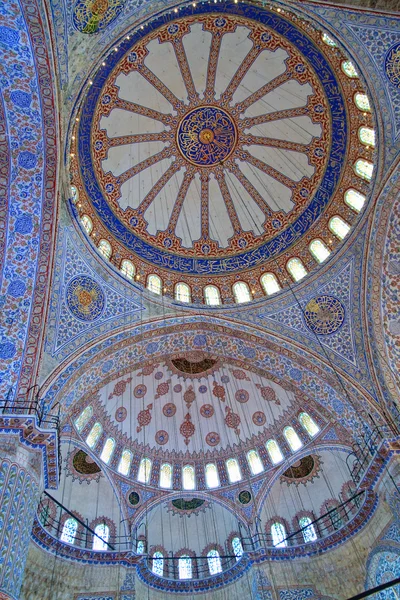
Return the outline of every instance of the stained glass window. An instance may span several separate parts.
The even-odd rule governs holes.
[[[251,471],[253,475],[256,475],[262,472],[264,469],[262,462],[258,453],[254,450],[250,450],[247,454],[247,458],[250,468]]]
[[[366,199],[364,195],[357,191],[353,189],[349,189],[345,192],[344,199],[346,204],[356,212],[360,212],[364,205]]]
[[[75,424],[76,428],[79,432],[84,428],[91,418],[93,414],[93,410],[91,406],[87,406],[80,414],[78,418],[75,420]]]
[[[195,488],[195,471],[193,466],[189,465],[185,465],[182,470],[183,488],[185,490],[194,490]]]
[[[336,237],[340,240],[344,239],[350,230],[350,225],[339,216],[335,216],[330,219],[329,224],[329,228]]]
[[[191,302],[191,291],[189,285],[188,285],[184,283],[177,283],[175,289],[175,299],[181,302],[187,302],[185,303]]]
[[[287,265],[287,269],[294,280],[294,281],[298,281],[305,277],[307,274],[307,272],[303,264],[299,258],[293,258],[288,261]]]
[[[162,291],[162,282],[159,276],[155,275],[156,274],[152,274],[148,276],[147,283],[147,289],[154,293],[160,295]]]
[[[355,164],[354,166],[356,174],[361,178],[367,181],[370,181],[372,177],[373,172],[373,168],[374,168],[372,163],[366,160],[362,159],[358,159]]]
[[[139,555],[145,554],[144,553],[145,549],[145,545],[143,540],[138,540],[136,549],[136,553]]]
[[[139,469],[137,477],[138,481],[145,484],[149,483],[152,463],[150,459],[148,458],[142,458],[140,462]]]
[[[71,186],[71,198],[73,203],[76,204],[78,201],[79,200],[79,196],[77,188],[75,186]]]
[[[285,528],[283,524],[279,522],[276,522],[271,525],[271,530],[272,542],[274,547],[287,547],[286,533]]]
[[[251,301],[252,297],[248,285],[244,282],[241,281],[234,283],[232,287],[235,300],[238,303],[243,303]]]
[[[371,108],[370,103],[368,97],[365,93],[357,92],[354,96],[354,101],[357,107],[360,110],[364,112],[370,112]]]
[[[308,517],[303,517],[299,519],[299,525],[302,530],[302,532],[303,538],[305,543],[312,542],[316,540],[317,540],[317,535],[313,524],[312,523],[311,519]]]
[[[342,69],[346,75],[350,78],[358,78],[358,74],[352,62],[348,60],[342,62]]]
[[[234,483],[239,481],[242,479],[240,470],[239,465],[236,459],[232,458],[226,461],[228,476],[230,483]]]
[[[267,295],[271,295],[277,292],[281,289],[276,277],[273,273],[266,273],[262,275],[261,280],[261,284],[264,290],[264,291]]]
[[[360,127],[358,131],[359,138],[362,144],[369,147],[375,147],[375,132],[372,128],[364,127]]]
[[[89,216],[87,215],[83,215],[80,220],[82,225],[86,231],[89,236],[93,228],[93,224]]]
[[[311,242],[309,246],[310,251],[313,256],[318,263],[321,263],[326,260],[329,256],[330,252],[326,245],[320,240],[316,239]]]
[[[328,35],[325,33],[323,33],[321,37],[323,42],[329,46],[333,47],[337,47],[337,45],[335,41]]]
[[[243,554],[243,548],[242,543],[239,537],[234,537],[232,540],[232,546],[236,561],[240,560]]]
[[[220,294],[219,289],[215,286],[209,285],[204,288],[204,298],[207,305],[220,305],[221,303]]]
[[[212,489],[218,487],[219,487],[220,484],[218,470],[216,465],[212,463],[210,463],[206,465],[205,470],[206,484],[208,488]]]
[[[299,421],[300,423],[310,436],[311,437],[315,437],[320,430],[317,424],[316,423],[308,413],[304,412],[302,412],[299,416]]]
[[[93,536],[93,549],[96,550],[104,551],[108,549],[107,543],[109,539],[109,527],[105,523],[101,523],[95,526],[94,532],[100,537]]]
[[[192,560],[189,556],[185,555],[182,555],[179,559],[178,563],[179,567],[178,566],[179,574],[179,579],[191,579],[192,577]]]
[[[96,422],[93,426],[86,439],[86,443],[90,448],[94,448],[102,432],[102,427],[100,423]]]
[[[163,576],[164,568],[164,559],[163,555],[160,551],[156,551],[153,555],[152,562],[152,572],[156,575],[157,575],[161,577]]]
[[[100,456],[101,460],[107,464],[108,464],[115,446],[115,440],[112,438],[108,438],[104,444],[102,452]]]
[[[209,571],[211,575],[214,575],[219,573],[222,572],[222,566],[220,556],[218,551],[214,549],[211,549],[207,554],[207,559]]]
[[[289,426],[285,428],[283,432],[286,439],[292,451],[296,451],[301,448],[303,444],[302,443],[297,433],[294,429],[293,427]]]
[[[278,444],[275,440],[271,439],[266,444],[266,448],[273,464],[277,464],[283,460],[284,458]]]
[[[160,472],[160,487],[168,489],[172,487],[172,467],[169,463],[165,463],[161,465]]]
[[[99,243],[98,248],[99,253],[103,255],[107,260],[111,257],[112,249],[110,244],[107,240],[101,239]]]
[[[68,518],[65,522],[63,526],[61,537],[60,540],[66,543],[73,544],[76,536],[78,526],[78,522],[73,518]]]
[[[135,267],[133,263],[130,260],[124,259],[121,264],[120,270],[123,275],[127,278],[132,280],[134,278],[135,274]]]
[[[132,452],[129,450],[125,449],[122,453],[117,470],[121,474],[127,476],[129,473],[130,468],[132,460]]]

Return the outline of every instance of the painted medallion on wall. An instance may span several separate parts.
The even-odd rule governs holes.
[[[313,332],[319,335],[328,335],[334,333],[340,328],[344,321],[345,317],[345,309],[341,302],[335,297],[327,295],[322,295],[316,297],[309,301],[304,310],[304,317],[307,327]]]
[[[76,0],[73,10],[73,23],[75,27],[80,33],[91,34],[97,33],[103,30],[118,17],[126,3],[126,0]]]
[[[99,318],[103,313],[105,306],[105,295],[99,284],[92,278],[86,275],[78,275],[71,280],[67,285],[65,294],[67,306],[73,315],[78,319],[82,321],[93,321]]]
[[[385,60],[385,64],[384,66],[386,75],[389,80],[395,87],[400,88],[400,42],[391,48],[387,54]]]

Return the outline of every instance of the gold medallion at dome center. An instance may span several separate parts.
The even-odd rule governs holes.
[[[82,289],[83,290],[79,290],[77,294],[79,303],[83,306],[85,307],[89,306],[92,302],[93,298],[90,292],[87,291]]]
[[[211,129],[205,128],[200,132],[199,137],[200,142],[204,144],[209,144],[213,142],[214,138],[214,133]]]

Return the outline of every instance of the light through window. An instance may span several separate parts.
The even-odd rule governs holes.
[[[132,262],[126,259],[124,259],[121,264],[120,272],[127,278],[132,280],[133,278],[134,280],[135,272],[135,267]]]
[[[338,46],[337,45],[335,41],[328,35],[325,33],[323,33],[321,37],[322,37],[322,41],[329,46],[334,47]]]
[[[143,458],[140,462],[138,474],[137,478],[139,482],[146,484],[149,483],[152,463],[150,459],[148,458]]]
[[[161,577],[163,576],[164,568],[164,559],[163,555],[160,551],[156,551],[153,555],[152,564],[152,572],[156,575]]]
[[[358,132],[359,138],[362,144],[369,147],[375,147],[375,132],[372,128],[364,127],[360,127]]]
[[[250,450],[247,455],[247,459],[252,473],[254,475],[261,473],[264,469],[262,462],[258,453],[254,450]]]
[[[281,462],[284,458],[280,449],[279,446],[275,440],[269,440],[266,444],[266,448],[273,464],[277,464]]]
[[[92,449],[96,444],[97,443],[102,432],[102,427],[100,423],[96,422],[93,426],[86,439],[86,442],[88,446]]]
[[[211,575],[214,575],[219,573],[222,572],[222,566],[220,556],[218,551],[214,549],[213,549],[208,552],[207,557],[209,571]]]
[[[292,451],[296,451],[301,448],[303,444],[302,443],[297,433],[294,429],[293,427],[289,426],[284,428],[284,435]]]
[[[345,74],[350,78],[358,78],[358,74],[352,62],[348,60],[342,62],[342,68]]]
[[[75,423],[76,429],[80,432],[84,428],[91,418],[93,414],[93,410],[91,406],[87,406],[81,413],[77,419],[76,418]]]
[[[78,526],[78,522],[73,518],[68,518],[65,522],[63,526],[61,537],[60,540],[66,543],[73,544],[76,536]]]
[[[99,253],[103,255],[107,260],[111,257],[112,249],[110,243],[106,240],[102,239],[99,243],[98,248]]]
[[[358,159],[355,164],[354,166],[356,174],[361,178],[369,182],[371,180],[373,172],[373,164],[370,162],[366,160],[362,159]]]
[[[304,412],[300,413],[299,418],[300,423],[310,436],[311,437],[315,437],[318,433],[320,430],[317,424],[316,423],[308,413]]]
[[[218,470],[216,465],[212,463],[208,463],[210,464],[207,464],[205,470],[206,484],[208,488],[212,489],[218,487],[219,487],[220,484]]]
[[[266,273],[262,275],[261,280],[261,284],[264,290],[264,291],[267,295],[271,295],[277,292],[281,289],[276,277],[273,273]]]
[[[191,302],[191,292],[190,288],[187,284],[183,283],[177,283],[175,289],[175,297],[178,301],[187,303]]]
[[[78,201],[79,200],[79,196],[77,188],[75,186],[71,186],[71,198],[73,203],[76,204]]]
[[[242,479],[240,470],[239,465],[236,459],[232,458],[227,460],[226,464],[228,473],[228,476],[230,483],[234,483],[239,481]]]
[[[312,523],[311,519],[308,517],[303,517],[299,519],[299,525],[302,530],[302,532],[303,538],[305,543],[312,542],[316,540],[317,540],[317,535],[313,524]]]
[[[219,289],[215,286],[209,285],[211,286],[206,286],[204,289],[204,297],[206,304],[211,306],[216,305],[220,305],[221,303],[220,294]]]
[[[100,457],[103,462],[107,464],[109,463],[111,456],[115,446],[115,440],[112,438],[108,438],[105,443],[101,454]]]
[[[335,216],[330,219],[329,224],[329,228],[332,232],[339,240],[343,240],[350,231],[350,225],[339,216]]]
[[[103,523],[96,525],[94,532],[97,535],[93,537],[93,550],[105,551],[108,547],[107,543],[109,539],[109,528],[106,524]]]
[[[357,191],[353,189],[348,189],[345,193],[344,197],[345,203],[357,213],[361,211],[364,205],[366,199],[364,195]]]
[[[233,292],[235,300],[238,303],[243,303],[248,302],[252,300],[252,297],[248,286],[247,283],[243,282],[239,281],[241,282],[236,282],[233,286]]]
[[[179,572],[179,579],[191,579],[192,577],[192,561],[190,557],[186,555],[184,555],[180,557],[178,562],[179,566],[178,568]]]
[[[160,472],[160,487],[167,489],[170,489],[172,486],[172,467],[170,464],[166,463],[161,465]]]
[[[145,554],[144,553],[145,549],[145,545],[143,540],[138,540],[136,549],[136,553],[139,555]]]
[[[243,548],[242,543],[239,537],[235,536],[232,540],[232,546],[236,561],[240,560],[243,554]]]
[[[354,97],[354,101],[358,109],[364,112],[370,112],[371,108],[370,103],[368,97],[365,93],[357,92]]]
[[[287,547],[286,533],[284,525],[280,522],[272,523],[271,530],[272,542],[274,547]]]
[[[287,265],[287,269],[294,280],[294,281],[298,281],[305,277],[307,274],[307,272],[303,264],[300,259],[296,258],[293,258],[288,261]]]
[[[313,256],[318,263],[321,263],[326,260],[329,256],[330,252],[326,245],[320,240],[316,239],[311,242],[309,246],[310,251]]]
[[[158,276],[154,274],[148,276],[147,283],[147,289],[154,293],[160,295],[162,291],[162,282],[159,276]]]
[[[82,225],[86,231],[86,232],[89,236],[93,228],[93,225],[91,220],[89,216],[85,215],[83,215],[80,220]]]
[[[194,490],[195,488],[195,471],[193,466],[189,465],[185,465],[182,470],[183,488],[185,490]]]
[[[130,468],[132,459],[132,452],[126,449],[122,452],[122,453],[117,470],[121,474],[125,476],[127,476],[129,473]]]

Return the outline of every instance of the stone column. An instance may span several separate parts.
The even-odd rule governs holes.
[[[0,600],[18,600],[29,546],[31,532],[41,490],[43,486],[42,479],[42,453],[40,449],[29,448],[22,444],[18,436],[9,432],[5,435],[0,435]]]

